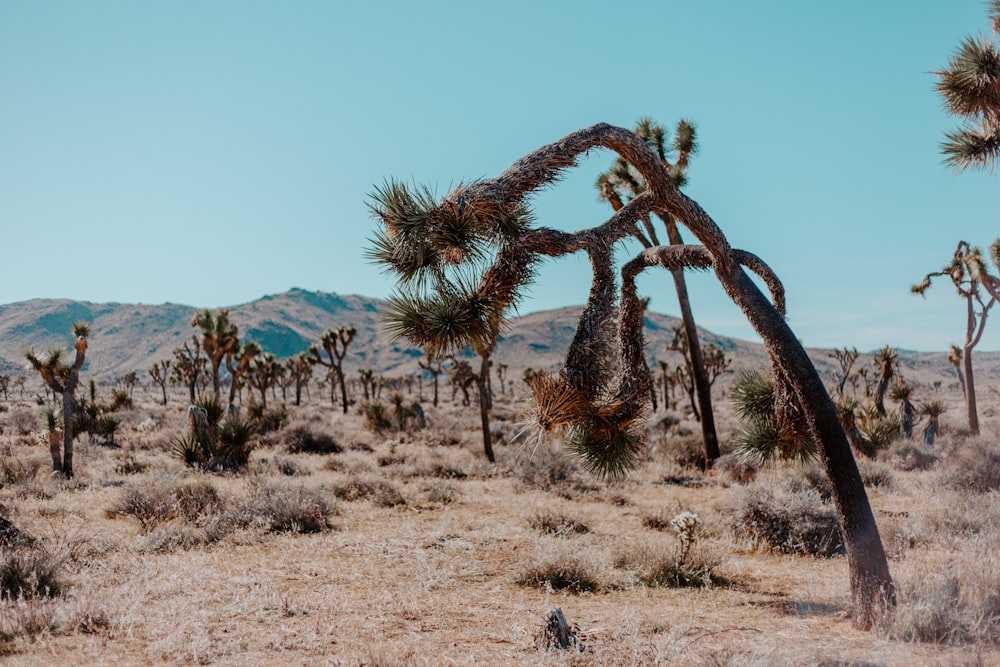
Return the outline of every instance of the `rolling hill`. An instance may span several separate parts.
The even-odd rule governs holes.
[[[82,318],[93,323],[85,374],[107,380],[133,370],[144,373],[157,360],[172,357],[172,351],[196,332],[190,323],[196,307],[168,303],[160,305],[82,302],[53,299],[37,299],[0,306],[0,371],[23,368],[20,353],[31,345],[40,351],[53,346],[69,346],[71,323]],[[295,289],[229,308],[231,320],[238,326],[242,340],[254,340],[281,359],[302,351],[327,328],[353,324],[358,330],[345,364],[350,372],[366,366],[386,375],[397,375],[416,370],[421,352],[404,341],[393,340],[381,329],[379,317],[380,300],[362,296],[310,291]],[[524,368],[554,368],[560,363],[571,341],[582,309],[581,305],[517,316],[503,335],[493,358],[510,366],[511,377],[518,377]],[[927,384],[940,380],[947,385],[956,380],[942,353],[900,351],[900,364],[906,377]],[[723,349],[733,360],[734,370],[761,367],[768,363],[763,345],[724,337],[702,330],[702,340]],[[669,359],[663,347],[672,337],[677,318],[650,312],[645,320],[648,356]],[[984,387],[1000,378],[1000,352],[980,352],[976,354],[977,379]],[[836,367],[826,350],[808,351],[822,376],[831,378]],[[860,359],[859,366],[870,362]]]

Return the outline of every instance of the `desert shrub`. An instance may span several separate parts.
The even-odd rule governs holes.
[[[35,411],[30,408],[24,407],[19,407],[10,411],[7,422],[17,435],[30,435],[38,426],[38,419]]]
[[[564,498],[571,499],[580,495],[592,494],[601,488],[591,478],[585,475],[576,460],[565,455],[561,450],[545,449],[538,452],[533,456],[520,456],[510,468],[522,488],[533,489],[554,493]]]
[[[429,502],[444,504],[450,504],[456,500],[460,494],[459,489],[453,484],[442,481],[434,481],[434,482],[423,485],[422,490]]]
[[[63,585],[58,577],[64,564],[62,559],[56,557],[45,548],[37,546],[23,548],[0,548],[0,599],[29,598],[39,596],[56,596],[62,591]]]
[[[187,522],[202,524],[212,515],[218,515],[224,511],[226,504],[212,483],[208,481],[189,481],[178,483],[163,479],[138,482],[126,486],[107,512],[110,517],[125,516],[131,517],[139,521],[142,532],[147,533],[164,523],[179,518]]]
[[[859,472],[861,476],[863,484],[869,488],[877,488],[887,491],[893,490],[895,479],[889,466],[883,463],[880,463],[865,459],[860,459],[858,463]]]
[[[148,469],[148,465],[146,463],[138,461],[133,455],[128,455],[119,461],[119,462],[115,467],[115,472],[119,475],[125,475],[140,474],[144,472]]]
[[[155,527],[175,517],[177,512],[177,504],[170,488],[165,484],[156,482],[131,484],[125,488],[107,511],[108,516],[112,517],[125,516],[131,517],[139,521],[142,533],[147,533]]]
[[[759,468],[758,464],[753,460],[734,453],[728,453],[719,457],[713,464],[712,468],[715,473],[724,475],[731,481],[738,484],[745,485],[754,481],[757,475]]]
[[[35,479],[37,472],[42,468],[42,462],[34,458],[23,458],[14,456],[7,447],[4,452],[0,454],[0,485],[7,484],[15,484]]]
[[[780,552],[827,557],[844,553],[844,547],[836,516],[833,510],[821,501],[819,493],[812,489],[790,490],[757,484],[742,491],[733,502],[727,513],[732,518],[732,529],[737,536],[749,539],[758,545]]]
[[[985,493],[1000,489],[1000,446],[977,439],[967,441],[948,459],[946,464],[938,474],[939,481],[944,487],[978,493]]]
[[[975,538],[961,545],[957,556],[945,566],[920,567],[909,577],[897,577],[900,602],[892,628],[892,634],[901,638],[926,642],[956,644],[965,643],[1000,645],[1000,558],[997,554],[1000,549],[1000,537],[995,533]]]
[[[549,554],[540,557],[534,562],[528,565],[515,581],[520,585],[526,586],[550,588],[554,590],[564,590],[575,593],[594,592],[603,588],[598,568],[588,560],[576,554]]]
[[[415,476],[457,480],[465,479],[469,476],[458,468],[442,463],[432,463],[432,464],[419,468],[415,472]]]
[[[584,534],[589,532],[590,528],[584,523],[578,520],[559,513],[551,512],[542,512],[537,514],[529,520],[530,527],[543,533],[559,536],[566,536]]]
[[[681,511],[668,520],[666,527],[657,530],[669,530],[676,538],[676,543],[669,547],[662,544],[640,546],[622,554],[616,560],[616,567],[637,571],[639,581],[650,587],[705,587],[725,581],[714,572],[722,561],[715,551],[707,548],[703,544],[703,525],[698,516],[690,511]]]
[[[900,440],[893,444],[886,453],[884,460],[903,472],[930,470],[938,462],[938,456],[928,446],[909,440]]]
[[[183,482],[173,487],[170,492],[176,505],[176,513],[185,520],[193,522],[204,516],[221,513],[227,504],[211,481],[205,480]]]
[[[281,436],[287,452],[292,453],[331,454],[341,453],[343,449],[330,433],[318,430],[307,424],[301,424],[286,429]]]
[[[285,476],[299,476],[310,472],[295,460],[287,457],[275,457],[273,464],[274,468],[281,474]]]
[[[387,507],[405,504],[405,500],[395,485],[383,480],[376,480],[361,478],[354,478],[334,486],[332,492],[336,498],[350,502],[362,500],[368,500],[380,506]]]
[[[330,504],[323,492],[301,486],[265,483],[254,481],[249,484],[249,493],[243,500],[237,503],[232,512],[232,519],[241,527],[258,527],[270,532],[316,533],[325,531],[332,528],[328,518],[336,513],[336,508]]]
[[[266,409],[260,404],[252,401],[247,408],[248,420],[253,422],[260,434],[265,434],[278,431],[288,425],[289,415],[286,407],[283,403],[274,408]]]

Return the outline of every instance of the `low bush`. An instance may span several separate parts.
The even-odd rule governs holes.
[[[59,576],[64,564],[62,559],[56,557],[41,545],[22,548],[0,547],[0,600],[5,599],[31,598],[39,596],[51,597],[59,594],[64,588]]]
[[[599,569],[587,559],[575,554],[550,554],[541,557],[535,562],[527,566],[516,580],[519,585],[526,586],[549,588],[553,590],[564,590],[575,593],[593,592],[603,589]]]
[[[332,526],[328,518],[337,513],[336,509],[327,499],[323,492],[301,486],[255,482],[250,483],[250,489],[246,498],[236,503],[231,515],[239,527],[258,527],[270,532],[316,533],[329,530]]]
[[[945,487],[957,490],[962,490],[978,493],[986,493],[1000,489],[1000,445],[980,439],[970,439],[962,444],[960,448],[950,456],[938,474],[939,482]]]
[[[530,527],[545,534],[560,536],[567,536],[584,534],[590,532],[590,528],[585,523],[571,517],[565,515],[552,512],[542,512],[537,514],[529,520]]]
[[[315,428],[307,424],[301,424],[290,427],[283,432],[281,437],[287,452],[292,453],[331,454],[341,453],[343,449],[330,433]]]
[[[744,490],[733,502],[726,514],[732,516],[732,530],[737,536],[751,540],[755,544],[779,552],[828,557],[844,553],[844,547],[836,515],[832,508],[822,502],[819,493],[812,489],[788,490],[758,484]]]
[[[383,480],[375,480],[363,478],[357,478],[335,485],[332,490],[334,497],[350,502],[361,500],[368,500],[380,506],[387,507],[405,504],[405,500],[395,485]]]

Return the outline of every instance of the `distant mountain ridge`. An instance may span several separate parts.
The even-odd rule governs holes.
[[[0,373],[23,367],[22,352],[30,346],[41,352],[53,346],[70,347],[72,322],[83,319],[93,323],[85,373],[93,378],[110,379],[136,369],[141,375],[157,360],[172,358],[172,351],[197,332],[190,322],[198,307],[167,303],[160,305],[79,302],[61,299],[34,299],[0,306]],[[415,371],[422,352],[404,341],[390,339],[381,326],[379,311],[384,302],[377,298],[293,289],[229,308],[230,318],[238,326],[241,340],[254,340],[281,359],[305,350],[327,328],[352,324],[358,331],[344,363],[349,372],[366,367],[391,376]],[[517,316],[504,332],[493,359],[509,365],[515,379],[525,367],[555,368],[563,359],[577,327],[582,305]],[[901,352],[900,357],[904,375],[929,383],[937,379],[947,383],[955,381],[943,353]],[[765,366],[769,362],[762,344],[723,337],[701,330],[702,345],[714,344],[731,356],[735,370]],[[650,312],[646,318],[647,355],[676,361],[663,350],[672,337],[678,318]],[[1000,380],[1000,352],[983,352],[976,355],[977,381]],[[836,367],[826,350],[808,350],[822,376],[831,377]],[[862,358],[858,366],[871,363]]]

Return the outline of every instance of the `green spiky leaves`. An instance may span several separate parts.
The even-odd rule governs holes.
[[[424,296],[412,294],[398,294],[390,296],[383,313],[387,331],[397,337],[405,337],[423,349],[429,357],[443,357],[460,352],[465,346],[477,349],[490,346],[503,314],[498,312],[500,305],[489,299],[482,298],[473,290],[466,289],[445,290]]]
[[[961,118],[963,122],[959,128],[946,134],[941,146],[947,165],[960,172],[968,168],[993,169],[1000,158],[1000,52],[993,37],[978,36],[965,38],[950,58],[945,69],[936,73],[938,77],[936,87],[949,113]],[[989,12],[995,30],[1000,23],[1000,3],[991,2]]]
[[[505,206],[486,199],[473,199],[467,186],[460,186],[439,202],[428,188],[412,188],[396,181],[388,181],[371,195],[371,210],[383,225],[373,240],[367,256],[399,280],[400,290],[390,298],[383,314],[389,331],[397,337],[405,337],[432,356],[445,356],[469,347],[478,350],[490,349],[495,343],[505,311],[516,302],[522,285],[531,279],[530,262],[504,260],[517,252],[506,252],[519,236],[530,229],[532,221],[529,209],[521,203]]]
[[[781,391],[773,378],[764,371],[745,371],[735,379],[731,393],[732,399],[741,423],[741,427],[735,438],[736,450],[743,455],[765,463],[777,460],[799,459],[804,460],[814,457],[817,451],[816,443],[809,432],[793,394],[788,391]]]

